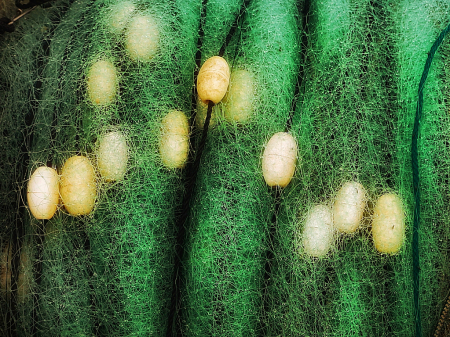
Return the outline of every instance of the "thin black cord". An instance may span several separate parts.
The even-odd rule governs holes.
[[[241,6],[240,10],[238,15],[236,16],[235,21],[227,35],[225,42],[222,46],[220,50],[218,55],[221,57],[224,55],[226,48],[229,44],[239,24],[241,18],[246,11],[247,7],[249,6],[250,0],[245,0]]]
[[[418,154],[418,139],[419,129],[423,108],[423,92],[428,74],[434,57],[436,52],[443,40],[450,30],[450,25],[448,25],[440,34],[439,36],[432,46],[427,58],[422,76],[419,84],[418,95],[418,99],[412,137],[412,145],[411,150],[413,178],[414,206],[413,239],[412,243],[413,265],[414,306],[415,317],[416,335],[417,337],[421,337],[422,333],[420,309],[420,286],[419,281],[420,271],[419,248],[419,235],[420,213],[420,180]]]
[[[298,112],[300,115],[300,111],[296,112],[299,99],[302,80],[304,76],[305,72],[305,65],[306,63],[304,59],[305,51],[306,47],[308,43],[308,18],[310,7],[310,0],[305,0],[304,5],[302,9],[301,16],[302,14],[301,31],[302,36],[301,41],[300,52],[302,61],[298,75],[294,95],[291,106],[291,111],[288,117],[285,128],[285,132],[289,132],[292,126],[294,115]]]
[[[174,286],[171,300],[169,317],[168,322],[167,337],[182,335],[180,328],[176,323],[176,318],[179,314],[181,305],[181,297],[179,294],[181,289],[182,283],[181,267],[184,257],[184,245],[186,238],[190,208],[189,208],[193,194],[203,151],[206,144],[208,131],[214,103],[209,100],[206,119],[203,128],[202,137],[196,151],[193,163],[186,166],[185,182],[186,190],[177,221],[177,227],[178,231],[175,249],[175,261],[173,281]],[[248,5],[251,0],[245,0],[242,5],[238,15],[236,16],[235,21],[227,35],[226,39],[219,52],[219,56],[223,56],[228,45],[229,44]],[[204,0],[202,5],[203,9],[199,33],[198,50],[196,57],[197,66],[200,67],[202,41],[204,36],[203,25],[204,18],[206,17],[206,9],[207,0]],[[196,103],[196,89],[194,89],[192,105],[194,109]],[[196,72],[194,78],[194,83],[196,83],[198,72]],[[190,123],[192,124],[195,118],[194,113]]]

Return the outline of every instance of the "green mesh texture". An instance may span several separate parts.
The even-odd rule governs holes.
[[[42,244],[42,276],[39,286],[39,299],[36,310],[38,319],[37,326],[37,334],[44,336],[91,336],[93,324],[90,309],[90,292],[88,268],[91,255],[85,249],[86,236],[80,228],[76,220],[63,214],[58,214],[47,223],[44,232],[45,237]]]
[[[203,36],[201,41],[202,63],[207,59],[218,54],[222,47],[226,42],[226,38],[231,29],[232,25],[235,24],[235,20],[239,13],[241,8],[244,4],[245,0],[209,0],[205,2],[203,9],[204,13],[201,28],[203,31]]]
[[[124,49],[124,34],[114,35],[109,30],[111,7],[120,2],[104,1],[93,4],[89,1],[76,1],[50,41],[48,61],[44,74],[44,88],[35,119],[35,128],[40,131],[34,140],[30,152],[31,159],[30,174],[38,166],[50,162],[59,169],[68,157],[78,154],[86,155],[95,166],[96,140],[107,131],[120,130],[125,134],[129,148],[129,158],[125,180],[115,183],[106,183],[98,179],[98,196],[94,211],[89,216],[73,217],[62,211],[45,225],[46,229],[39,244],[42,275],[37,292],[38,302],[34,312],[38,333],[62,336],[84,335],[115,336],[133,335],[158,336],[165,334],[172,292],[175,234],[175,210],[182,197],[181,171],[163,168],[158,151],[161,118],[172,109],[184,111],[189,117],[200,11],[200,3],[185,0],[169,3],[135,2],[137,13],[149,13],[157,19],[161,39],[158,53],[150,63],[132,62]],[[107,108],[98,108],[91,104],[86,94],[86,76],[91,65],[98,59],[107,59],[115,65],[119,74],[120,92],[115,102]]]
[[[198,173],[202,175],[197,186],[198,193],[195,198],[195,205],[192,209],[192,220],[186,247],[185,277],[186,286],[185,303],[182,309],[183,315],[182,326],[183,334],[189,336],[203,336],[256,335],[258,326],[258,322],[262,314],[262,287],[267,228],[270,218],[271,199],[263,181],[254,179],[258,171],[258,156],[260,146],[249,146],[252,140],[245,136],[235,135],[224,131],[211,134],[203,157],[204,162],[210,163]],[[248,161],[244,167],[242,158],[249,156],[255,157],[255,161]]]
[[[4,33],[0,42],[0,59],[2,65],[0,71],[0,151],[2,158],[0,166],[0,212],[2,216],[0,222],[0,238],[2,250],[2,273],[7,272],[7,294],[2,293],[0,297],[0,315],[2,319],[0,325],[0,335],[5,336],[31,334],[36,322],[32,318],[34,303],[35,283],[32,276],[35,250],[34,231],[29,225],[28,211],[23,207],[26,194],[27,169],[32,130],[34,126],[33,117],[42,82],[42,70],[46,60],[38,56],[44,54],[46,49],[46,41],[52,34],[54,28],[68,6],[68,1],[55,1],[46,9],[38,8],[15,23],[15,33]],[[4,265],[3,260],[6,247],[8,247],[8,263]],[[8,270],[4,270],[5,265]]]
[[[181,1],[171,4],[146,3],[143,7],[156,16],[161,25],[161,50],[150,64],[132,63],[124,53],[114,55],[120,64],[122,92],[111,122],[101,111],[90,111],[89,138],[93,139],[115,125],[125,131],[130,150],[128,172],[124,181],[113,185],[102,185],[104,190],[99,199],[98,207],[88,228],[93,256],[93,280],[95,308],[99,334],[107,336],[134,335],[138,336],[163,335],[168,327],[168,318],[172,293],[172,278],[174,265],[175,223],[175,211],[181,200],[182,194],[181,174],[179,170],[169,170],[163,167],[158,152],[158,144],[161,118],[170,110],[177,109],[189,114],[191,99],[195,50],[200,13],[199,3],[188,1]],[[94,30],[100,33],[92,38],[97,48],[103,48],[104,42],[111,38],[107,31],[101,26]],[[108,7],[100,9],[100,16],[108,15]],[[94,54],[105,52],[101,49]]]
[[[40,336],[46,335],[55,336],[70,336],[74,335],[87,336],[92,334],[94,322],[91,307],[90,267],[91,263],[88,240],[82,225],[82,220],[70,216],[61,210],[49,221],[36,221],[30,213],[30,223],[35,233],[36,255],[36,293],[34,310],[31,314],[35,322],[34,333]],[[68,50],[73,42],[73,32],[77,24],[91,7],[89,1],[80,1],[73,4],[49,41],[48,49],[40,55],[47,62],[43,71],[42,90],[34,120],[34,130],[30,150],[29,175],[38,167],[48,164],[60,169],[65,159],[69,157],[75,146],[73,136],[75,126],[71,123],[76,114],[76,100],[71,89],[77,84],[73,80],[68,87],[62,74],[74,71],[75,67],[71,64]],[[76,51],[82,52],[82,40],[77,40]],[[25,330],[25,325],[21,328]]]
[[[124,182],[121,206],[117,210],[120,218],[117,229],[119,233],[118,242],[119,285],[123,289],[125,313],[129,316],[122,322],[128,334],[147,336],[151,335],[158,336],[164,334],[169,324],[168,318],[172,293],[172,278],[174,266],[175,224],[175,211],[181,202],[182,192],[181,175],[179,170],[168,170],[163,167],[157,151],[160,119],[171,109],[183,110],[189,117],[194,69],[194,57],[200,13],[199,3],[191,1],[180,1],[169,6],[152,4],[156,13],[165,14],[159,20],[168,25],[163,44],[164,50],[151,66],[131,65],[124,75],[125,86],[123,96],[128,108],[123,112],[122,119],[132,127],[130,143],[134,144],[131,161],[135,165]]]
[[[272,277],[269,319],[270,335],[288,336],[373,336],[412,335],[412,318],[411,249],[409,243],[411,239],[412,198],[411,177],[404,174],[411,171],[403,156],[409,156],[410,138],[396,139],[398,118],[392,80],[393,73],[390,49],[391,37],[385,33],[386,7],[371,1],[320,1],[311,3],[307,28],[306,62],[301,93],[292,128],[297,138],[302,163],[290,185],[281,193],[281,202],[274,239],[274,264]],[[367,191],[368,202],[360,229],[354,234],[336,235],[334,245],[324,258],[313,258],[301,252],[299,242],[307,213],[314,205],[321,204],[331,206],[338,191],[345,181],[358,181]],[[405,243],[395,256],[382,255],[375,250],[370,233],[371,211],[377,198],[388,191],[399,195],[404,203],[407,226]],[[393,332],[403,329],[401,333]]]
[[[35,320],[33,318],[33,311],[36,306],[36,280],[34,276],[36,269],[36,262],[35,258],[36,254],[36,249],[35,236],[30,225],[25,222],[25,227],[28,232],[21,240],[20,253],[16,253],[16,262],[18,256],[19,262],[18,273],[16,281],[16,312],[17,321],[15,331],[18,336],[29,336],[33,334],[36,324]]]
[[[261,156],[265,142],[276,132],[283,131],[290,112],[300,62],[299,45],[299,20],[297,8],[293,1],[252,1],[247,9],[242,26],[239,26],[224,55],[232,70],[245,69],[255,74],[254,116],[246,125],[230,124],[224,121],[214,128],[209,129],[192,199],[190,217],[185,246],[184,279],[181,314],[182,334],[188,336],[254,336],[264,334],[263,318],[264,314],[264,277],[269,229],[274,207],[274,199],[263,178],[261,168]],[[207,10],[206,22],[209,14]]]
[[[432,335],[439,319],[448,292],[449,266],[448,244],[449,240],[448,217],[449,212],[448,187],[449,166],[448,131],[449,111],[446,90],[448,77],[446,68],[449,54],[448,41],[444,42],[434,59],[425,85],[423,114],[421,120],[418,145],[419,157],[419,169],[421,201],[421,220],[419,226],[420,288],[419,301],[423,336]],[[396,37],[397,88],[399,106],[400,126],[397,138],[409,140],[414,120],[418,96],[418,86],[429,50],[441,31],[448,25],[449,4],[442,1],[404,1],[397,3],[392,2],[390,15],[393,22],[393,33]],[[402,175],[411,175],[409,170]],[[405,161],[410,159],[403,157]]]
[[[182,335],[215,336],[255,335],[278,336],[411,336],[415,334],[412,276],[412,209],[411,136],[417,100],[417,88],[429,49],[448,21],[449,6],[444,0],[410,1],[328,0],[310,1],[304,37],[298,10],[303,4],[285,0],[250,0],[224,55],[233,70],[246,68],[256,77],[255,117],[246,125],[230,124],[221,119],[208,133],[191,204],[182,273],[180,327]],[[0,37],[0,154],[0,239],[1,269],[9,268],[13,284],[9,294],[0,294],[0,335],[39,336],[164,336],[172,306],[177,212],[184,194],[183,171],[164,169],[157,151],[161,118],[171,109],[191,111],[197,41],[201,33],[201,61],[218,54],[245,1],[181,1],[134,1],[138,11],[152,14],[161,26],[161,45],[152,62],[132,62],[124,49],[124,35],[109,32],[111,9],[120,0],[79,1],[53,1],[50,8],[38,8],[17,22],[16,32]],[[450,45],[445,41],[433,62],[425,88],[424,109],[419,138],[421,204],[420,243],[420,302],[423,336],[433,335],[448,291],[450,264],[448,252],[449,113],[447,93]],[[74,218],[61,210],[49,221],[36,221],[26,207],[26,184],[32,172],[40,165],[53,165],[58,168],[73,154],[87,155],[95,165],[97,140],[112,129],[124,132],[130,150],[125,180],[111,184],[98,179],[98,198],[92,215]],[[340,235],[327,257],[317,259],[298,253],[298,236],[309,208],[317,204],[330,204],[343,183],[351,179],[360,182],[368,192],[368,203],[361,229],[354,235]],[[296,104],[291,131],[298,141],[300,162],[290,186],[276,194],[265,185],[261,170],[261,156],[265,143],[275,132],[284,131],[295,100]],[[369,229],[375,199],[387,192],[397,193],[404,203],[407,227],[404,245],[394,257],[376,252]],[[90,103],[86,93],[86,76],[91,65],[98,59],[107,59],[116,66],[120,75],[119,96],[109,108],[97,108]],[[301,60],[305,60],[299,97],[294,97]],[[192,149],[197,149],[200,132],[193,130]],[[4,261],[6,246],[11,252],[11,263]],[[219,103],[216,112],[225,109]]]

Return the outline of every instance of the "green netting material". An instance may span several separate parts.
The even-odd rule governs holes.
[[[124,180],[116,183],[106,183],[98,179],[98,195],[95,208],[91,216],[73,217],[63,212],[43,224],[45,229],[40,246],[42,275],[37,290],[38,303],[35,317],[38,333],[64,336],[97,334],[105,336],[142,335],[164,335],[168,324],[167,319],[172,292],[173,248],[175,235],[174,212],[182,196],[181,171],[163,168],[158,151],[161,118],[174,108],[189,114],[190,109],[198,26],[200,14],[200,2],[180,0],[169,4],[136,1],[134,15],[141,13],[153,15],[157,19],[160,36],[158,53],[151,62],[133,62],[124,50],[124,35],[110,33],[112,6],[121,2],[107,1],[92,3],[88,1],[76,1],[50,41],[50,55],[44,75],[44,89],[35,120],[35,126],[40,132],[30,150],[30,174],[38,166],[50,162],[60,169],[66,159],[75,154],[86,155],[95,164],[96,141],[107,131],[120,130],[125,134],[129,148],[129,156],[127,172]],[[89,68],[97,59],[108,59],[118,68],[120,89],[117,100],[108,108],[98,108],[89,101],[86,91],[86,78]]]
[[[91,308],[90,266],[91,262],[87,236],[79,219],[60,212],[49,221],[36,221],[30,213],[32,229],[36,234],[37,254],[35,258],[40,275],[35,275],[37,284],[35,310],[32,317],[36,322],[36,333],[40,336],[48,335],[55,336],[88,335],[92,333],[94,323]],[[43,74],[43,88],[34,122],[35,126],[30,152],[29,175],[38,167],[49,163],[59,169],[76,145],[73,140],[76,127],[72,122],[76,117],[76,99],[73,92],[78,82],[65,83],[62,74],[76,72],[76,67],[71,61],[69,51],[73,46],[79,55],[82,51],[82,40],[73,39],[74,30],[90,8],[90,1],[77,1],[71,7],[49,42],[49,50],[39,57],[48,59]]]
[[[418,246],[420,264],[414,271],[418,276],[420,291],[414,299],[419,311],[416,318],[416,335],[430,336],[436,327],[448,290],[449,257],[447,251],[449,237],[448,224],[448,152],[448,104],[445,90],[447,78],[446,61],[448,57],[448,41],[435,56],[429,69],[428,78],[423,93],[423,112],[420,121],[420,129],[416,143],[418,154],[420,201],[420,220],[415,242]],[[429,2],[402,2],[398,4],[397,13],[392,17],[398,22],[395,33],[398,37],[398,87],[400,102],[400,108],[406,128],[412,131],[418,99],[417,87],[423,84],[422,72],[431,47],[440,33],[448,24],[449,4],[439,1]],[[415,49],[406,41],[415,38]],[[413,65],[412,59],[416,60]]]
[[[125,181],[115,185],[105,193],[89,230],[92,250],[98,260],[94,265],[94,287],[96,291],[96,308],[100,331],[105,335],[163,335],[167,329],[172,291],[172,276],[174,264],[175,222],[175,210],[182,197],[181,175],[179,170],[168,170],[163,167],[157,150],[161,118],[173,108],[189,113],[191,101],[191,88],[193,81],[194,57],[200,13],[199,2],[180,1],[173,4],[146,4],[147,9],[157,17],[163,28],[161,51],[150,64],[134,64],[128,61],[125,55],[117,55],[122,61],[122,86],[121,105],[118,109],[121,126],[126,131],[130,148],[130,163]],[[114,279],[116,284],[111,284],[109,289],[103,288],[104,280]],[[99,121],[105,131],[109,128],[104,121]],[[105,39],[104,35],[96,41]]]
[[[34,128],[33,118],[43,80],[42,71],[46,61],[41,57],[46,51],[46,40],[50,38],[56,25],[60,20],[68,6],[69,1],[57,1],[45,9],[39,7],[15,23],[15,32],[1,37],[0,46],[0,58],[2,66],[0,72],[0,152],[3,160],[0,166],[0,212],[2,216],[0,227],[0,238],[2,250],[2,280],[0,304],[0,314],[2,318],[0,325],[0,334],[5,336],[16,335],[29,335],[35,331],[35,321],[31,316],[36,305],[35,300],[36,285],[32,276],[34,267],[35,241],[34,231],[29,225],[28,211],[22,206],[26,194],[22,192],[26,184],[30,145]],[[4,266],[5,248],[10,252],[6,256],[9,260]],[[3,281],[7,281],[7,291],[5,294]],[[3,278],[6,272],[7,279]]]
[[[450,25],[448,25],[440,34],[438,38],[434,43],[429,52],[422,76],[419,84],[417,108],[414,124],[412,146],[412,156],[413,182],[415,203],[414,210],[413,248],[413,269],[414,291],[415,319],[416,317],[416,335],[420,336],[422,334],[421,329],[421,324],[419,302],[420,287],[419,282],[420,266],[418,240],[418,230],[420,222],[420,194],[419,183],[420,179],[419,175],[418,158],[418,139],[419,127],[423,110],[423,93],[427,77],[434,57],[436,52],[442,43],[444,39],[450,30]],[[442,315],[441,317],[440,323],[442,323]],[[437,328],[436,333],[438,333],[439,328]]]
[[[390,46],[395,37],[386,33],[385,21],[387,8],[371,1],[330,1],[311,2],[309,14],[305,74],[303,81],[303,96],[299,100],[292,128],[297,137],[303,164],[287,189],[283,191],[275,238],[275,255],[272,289],[273,294],[268,324],[272,335],[333,336],[409,336],[413,334],[411,267],[411,239],[412,201],[411,178],[404,171],[410,172],[410,166],[401,161],[409,155],[410,139],[395,139],[398,129],[397,103],[392,81],[393,73]],[[335,234],[335,243],[326,257],[314,258],[304,253],[299,242],[308,211],[316,204],[332,205],[337,192],[345,181],[357,181],[366,188],[368,201],[360,229],[354,234]],[[404,202],[407,224],[406,237],[401,251],[394,256],[381,255],[375,250],[370,233],[372,208],[377,198],[387,192],[397,193]]]
[[[174,276],[177,213],[184,193],[183,170],[164,169],[157,149],[162,116],[176,108],[190,116],[198,36],[202,32],[200,61],[219,53],[242,6],[246,11],[224,53],[232,70],[245,69],[255,74],[254,117],[244,125],[224,121],[225,106],[221,103],[214,109],[219,115],[209,130],[192,197],[182,272],[181,306],[178,321],[182,335],[349,336],[411,336],[415,334],[412,263],[412,203],[411,139],[419,82],[430,47],[448,22],[449,4],[437,0],[409,1],[325,0],[307,2],[306,34],[301,40],[300,5],[288,0],[218,1],[171,1],[134,1],[136,12],[153,14],[160,28],[160,47],[152,62],[132,62],[124,49],[124,34],[110,32],[112,8],[123,0],[77,0],[69,7],[69,1],[55,1],[50,8],[37,8],[18,22],[16,32],[2,37],[0,44],[0,150],[3,156],[0,165],[0,270],[8,269],[12,279],[11,292],[0,294],[1,334],[27,336],[91,336],[164,335],[169,324]],[[418,141],[421,197],[419,303],[423,336],[432,336],[448,292],[449,273],[449,129],[448,86],[450,46],[446,40],[432,62],[424,92],[424,105]],[[109,184],[98,178],[98,196],[93,214],[75,218],[60,210],[50,221],[36,221],[25,206],[27,180],[37,166],[50,165],[60,168],[66,159],[75,154],[87,155],[95,165],[98,139],[111,130],[123,131],[130,150],[125,180]],[[360,182],[367,190],[368,200],[361,229],[353,235],[338,235],[330,252],[324,258],[312,258],[301,252],[298,241],[309,209],[318,204],[331,204],[343,182],[351,180]],[[291,184],[276,195],[263,183],[261,157],[265,142],[277,131],[284,131],[296,98],[294,94],[301,58],[306,61],[291,130],[299,145],[299,164]],[[382,255],[375,250],[370,230],[374,201],[385,192],[397,193],[403,201],[407,226],[404,244],[397,255]],[[119,94],[111,107],[99,108],[90,103],[86,91],[86,77],[92,64],[101,58],[111,61],[119,71]],[[192,148],[197,151],[199,131],[193,129]]]
[[[63,214],[59,214],[46,224],[44,233],[45,237],[42,244],[42,278],[39,283],[39,299],[37,303],[37,335],[42,336],[87,336],[91,334],[93,323],[90,311],[90,299],[89,294],[90,290],[88,268],[90,260],[90,255],[85,248],[86,237],[75,220]]]
[[[260,160],[264,144],[273,133],[284,130],[293,98],[299,64],[299,36],[298,13],[294,1],[251,1],[247,8],[242,27],[239,27],[224,55],[230,65],[232,72],[238,69],[244,69],[253,73],[255,78],[254,114],[249,122],[243,125],[223,121],[209,130],[197,178],[195,190],[191,203],[190,223],[188,228],[184,266],[184,291],[182,307],[182,334],[188,336],[237,336],[246,335],[255,336],[264,333],[262,321],[264,314],[263,303],[264,276],[269,224],[271,220],[274,200],[262,177]],[[219,109],[225,108],[219,103]]]
[[[202,63],[207,59],[218,54],[221,49],[226,42],[226,38],[231,29],[231,27],[235,22],[236,17],[239,13],[240,9],[244,4],[244,0],[209,0],[205,2],[203,9],[205,13],[202,23],[203,36],[201,42],[201,61]]]

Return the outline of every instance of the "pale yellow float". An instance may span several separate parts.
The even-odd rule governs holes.
[[[72,215],[84,215],[91,212],[94,206],[96,197],[96,191],[95,172],[88,158],[81,156],[73,156],[67,160],[61,170],[60,187],[60,193],[65,209]]]
[[[273,186],[285,187],[290,183],[295,171],[297,156],[297,144],[293,136],[285,132],[280,132],[273,135],[268,142],[263,153],[262,162],[262,168],[264,179],[268,186],[275,187]]]
[[[136,8],[136,6],[133,2],[129,1],[120,1],[118,4],[112,5],[109,9],[108,17],[109,23],[108,25],[112,33],[118,35],[122,33]]]
[[[43,166],[36,169],[31,176],[27,188],[27,196],[28,206],[33,216],[37,219],[51,219],[56,212],[59,200],[59,177],[57,173],[53,168]]]
[[[162,120],[161,125],[161,133],[159,141],[159,151],[163,165],[169,168],[180,168],[184,167],[188,156],[189,148],[189,123],[185,114],[181,111],[173,110],[168,113]]]
[[[197,76],[197,87],[198,97],[205,102],[211,101],[216,104],[220,102],[226,93],[227,91],[230,79],[230,69],[225,59],[218,56],[213,56],[204,62]]]
[[[334,226],[341,232],[348,233],[352,233],[356,231],[360,225],[366,205],[366,192],[364,188],[360,183],[353,181],[345,182],[338,192],[333,207],[333,218]]]
[[[116,68],[109,60],[97,60],[91,67],[87,75],[87,91],[90,101],[97,106],[106,106],[111,104],[114,100],[116,96],[118,88],[118,81]]]
[[[302,243],[304,251],[309,255],[316,257],[323,257],[328,253],[333,244],[333,235],[334,231],[333,226],[331,209],[327,206],[323,205],[315,205],[309,212],[304,225],[302,236]]]
[[[113,131],[106,134],[101,137],[97,151],[97,163],[100,175],[107,181],[118,181],[123,179],[126,172],[128,159],[128,146],[124,135],[119,131]]]
[[[377,201],[374,209],[372,227],[373,240],[376,248],[380,253],[394,254],[398,252],[403,244],[405,232],[405,216],[402,201],[396,194],[389,193],[381,196]]]
[[[128,28],[125,35],[125,47],[130,57],[133,61],[148,62],[155,56],[159,48],[159,30],[158,25],[153,16],[148,14],[144,15],[140,14],[135,16],[130,20]]]

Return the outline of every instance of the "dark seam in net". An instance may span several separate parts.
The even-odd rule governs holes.
[[[419,85],[418,94],[418,99],[412,137],[411,155],[412,161],[413,181],[414,203],[413,242],[412,240],[413,270],[414,304],[416,335],[418,337],[422,336],[420,309],[420,286],[419,281],[420,271],[419,248],[419,235],[420,213],[420,182],[418,154],[418,136],[423,107],[423,92],[428,74],[430,68],[435,54],[443,40],[450,30],[450,25],[448,25],[441,33],[431,48],[427,58]]]
[[[202,154],[206,143],[207,135],[214,104],[211,100],[208,104],[207,115],[203,128],[202,137],[197,149],[194,162],[189,161],[186,168],[186,173],[184,178],[185,182],[186,190],[181,207],[180,214],[176,220],[178,232],[177,241],[175,248],[175,261],[173,281],[173,291],[170,306],[170,310],[168,322],[168,327],[166,335],[168,337],[175,335],[182,336],[181,327],[176,324],[174,332],[174,319],[179,316],[181,296],[179,294],[182,282],[181,275],[181,266],[183,261],[184,251],[184,244],[186,241],[186,236],[189,214],[189,208],[195,187],[197,176]],[[245,0],[242,5],[238,16],[236,16],[235,21],[227,35],[226,39],[219,52],[219,57],[224,55],[226,48],[234,34],[240,20],[245,10],[248,6],[250,0]],[[206,17],[206,10],[202,10],[199,33],[198,50],[196,57],[197,66],[200,67],[202,41],[204,36],[203,25],[204,18]],[[196,104],[196,88],[194,88],[192,106],[194,108]],[[208,0],[204,0],[201,7],[205,8]],[[195,114],[192,114],[191,125],[193,125],[195,118]],[[198,72],[196,70],[194,78],[196,84]]]

